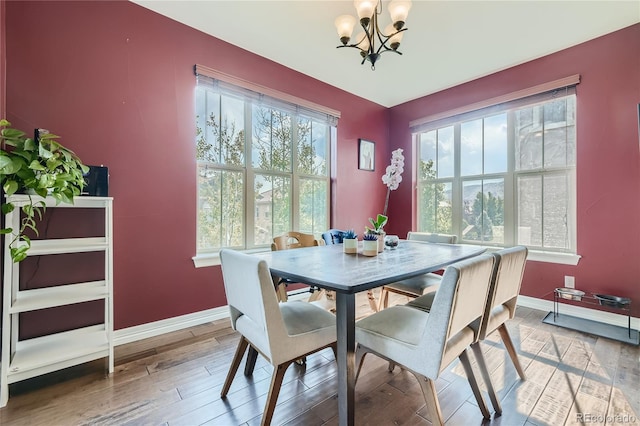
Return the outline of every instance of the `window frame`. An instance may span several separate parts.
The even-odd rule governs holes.
[[[240,166],[196,159],[196,254],[192,259],[196,268],[220,264],[218,247],[200,248],[200,172],[203,167],[210,167],[215,170],[242,172],[244,210],[243,215],[243,245],[230,247],[249,253],[270,250],[270,243],[256,244],[255,237],[256,215],[255,191],[256,175],[282,176],[289,179],[290,200],[288,204],[291,229],[299,229],[302,217],[299,193],[301,185],[308,181],[321,182],[326,195],[324,202],[325,219],[328,230],[331,217],[332,160],[339,112],[281,92],[238,79],[197,64],[195,70],[198,80],[194,90],[211,90],[222,96],[230,96],[241,100],[244,104],[244,164]],[[256,104],[272,110],[278,110],[289,115],[291,119],[291,158],[290,169],[284,171],[273,169],[260,169],[253,164],[252,149],[255,143],[253,109]],[[298,138],[299,118],[308,121],[312,129],[319,124],[324,127],[324,147],[323,157],[326,164],[322,175],[308,173],[299,169],[298,157],[301,142]]]
[[[536,246],[531,246],[529,259],[558,263],[576,265],[580,258],[577,252],[577,216],[576,212],[577,198],[576,164],[559,167],[548,167],[543,164],[541,168],[533,170],[516,170],[515,158],[516,140],[514,129],[514,111],[523,107],[530,107],[548,101],[543,99],[551,95],[549,100],[553,100],[552,92],[561,92],[560,97],[576,95],[575,87],[579,81],[579,74],[567,78],[478,103],[411,122],[410,126],[414,148],[416,154],[414,164],[416,172],[414,228],[420,229],[421,214],[419,209],[422,202],[422,187],[426,184],[451,183],[451,232],[459,237],[461,243],[485,245],[490,249],[496,249],[517,244],[517,228],[519,223],[517,181],[519,176],[528,175],[552,176],[561,173],[568,177],[572,189],[568,203],[571,220],[568,231],[568,249],[558,249]],[[486,119],[502,112],[507,112],[507,168],[506,172],[461,176],[461,140],[460,133],[461,125],[478,118]],[[487,243],[462,239],[462,217],[463,211],[462,188],[465,181],[479,180],[483,182],[498,177],[504,180],[504,239],[502,244]],[[453,125],[454,141],[454,176],[439,178],[435,169],[436,179],[422,179],[421,168],[421,134],[442,129]],[[435,158],[438,159],[439,139],[436,132],[435,139],[436,149]],[[556,87],[567,83],[571,85],[563,87]],[[546,90],[541,93],[536,93],[541,88]],[[573,124],[577,133],[577,123]],[[575,101],[577,111],[577,96]]]

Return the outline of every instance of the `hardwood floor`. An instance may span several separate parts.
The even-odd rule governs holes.
[[[226,319],[122,346],[116,348],[116,374],[105,378],[103,361],[89,363],[12,385],[8,406],[0,410],[0,425],[68,425],[75,424],[112,425],[259,425],[270,380],[271,366],[259,357],[253,376],[247,378],[239,371],[226,400],[220,399],[219,394],[238,340]],[[546,312],[519,307],[515,318],[508,326],[527,376],[526,382],[520,380],[496,331],[482,344],[494,384],[502,401],[503,414],[484,423],[460,364],[455,363],[435,382],[446,425],[569,425],[585,423],[606,424],[640,424],[640,348],[541,323]],[[390,374],[384,361],[368,355],[356,387],[356,418],[359,425],[407,425],[430,424],[420,388],[414,376],[397,368]],[[305,425],[337,425],[336,365],[330,349],[308,357],[306,367],[293,366],[287,371],[272,424]],[[358,295],[358,314],[363,315],[370,311],[365,295]]]

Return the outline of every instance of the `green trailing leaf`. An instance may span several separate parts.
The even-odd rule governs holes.
[[[42,164],[36,160],[34,160],[30,163],[29,167],[30,169],[35,170],[39,170],[41,171],[46,170],[44,166],[42,166]]]
[[[10,181],[6,181],[3,186],[4,191],[7,196],[12,195],[18,190],[19,186],[17,182],[12,180]]]
[[[12,203],[3,203],[1,207],[2,214],[7,214],[13,211],[14,211],[15,207]]]
[[[7,168],[7,166],[12,166],[13,162],[12,162],[11,158],[6,155],[0,155],[0,170]]]
[[[17,263],[27,258],[27,252],[30,247],[30,246],[25,245],[16,248],[12,247],[10,250],[11,256],[14,262]]]
[[[13,229],[11,228],[3,228],[5,229],[0,229],[0,234],[9,234],[13,232]]]

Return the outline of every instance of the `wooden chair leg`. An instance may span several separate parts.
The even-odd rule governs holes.
[[[480,409],[485,419],[490,419],[491,416],[489,411],[483,398],[472,368],[468,355],[466,348],[460,355],[459,358],[467,376],[468,380]]]
[[[258,352],[253,346],[249,346],[246,363],[245,366],[244,375],[247,376],[251,376],[255,368],[255,365],[257,360]]]
[[[261,425],[270,425],[273,415],[282,383],[286,370],[293,361],[289,361],[274,367],[271,383],[266,402],[264,411],[261,422]]]
[[[498,327],[498,330],[505,346],[510,357],[519,375],[522,380],[526,380],[526,376],[522,367],[519,361],[517,353],[507,329],[504,323]]]
[[[420,385],[426,404],[427,409],[429,413],[432,425],[444,426],[444,422],[436,391],[435,384],[431,379],[414,373],[414,374]]]
[[[500,415],[502,412],[501,406],[498,398],[492,383],[485,359],[481,348],[479,342],[472,344],[471,347],[475,356],[482,376],[484,381],[487,388],[488,393],[496,414]]]
[[[220,394],[222,398],[226,397],[239,366],[245,351],[248,345],[248,341],[241,335],[237,348],[236,352],[232,361],[231,365]]]
[[[378,305],[377,305],[375,297],[372,290],[368,290],[367,293],[368,301],[370,305],[370,307],[374,312],[378,312]]]
[[[311,302],[319,300],[325,293],[325,290],[323,289],[319,289],[321,290],[313,291],[312,293],[308,300],[308,302]]]
[[[381,291],[380,300],[378,308],[378,311],[385,309],[388,307],[389,292],[385,287],[382,287]]]

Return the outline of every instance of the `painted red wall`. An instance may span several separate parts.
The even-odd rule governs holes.
[[[405,153],[411,153],[411,137],[408,127],[410,121],[571,75],[581,74],[581,82],[577,88],[577,235],[578,253],[582,258],[577,266],[570,266],[528,261],[521,294],[539,298],[550,298],[554,288],[563,286],[565,275],[576,276],[576,288],[598,292],[627,296],[640,301],[640,148],[638,129],[638,105],[640,101],[640,23],[627,28],[542,58],[392,108],[390,114],[390,141],[405,149]],[[393,195],[390,216],[400,219],[393,231],[402,235],[411,229],[412,196],[410,185],[402,185]],[[412,173],[412,159],[407,158],[408,176]],[[634,317],[640,312],[637,302]]]
[[[389,110],[243,50],[126,1],[86,2],[29,1],[6,3],[7,117],[16,128],[27,129],[42,127],[62,136],[62,142],[75,151],[87,164],[105,164],[110,170],[110,193],[114,198],[114,290],[115,328],[118,329],[226,305],[219,266],[195,269],[191,258],[195,253],[196,206],[194,64],[201,64],[238,77],[342,111],[338,127],[336,182],[348,182],[335,187],[333,216],[339,218],[332,226],[363,228],[368,217],[383,208],[384,190],[379,174],[357,170],[357,138],[366,138],[377,142],[382,154],[377,156],[376,170],[385,168]]]

